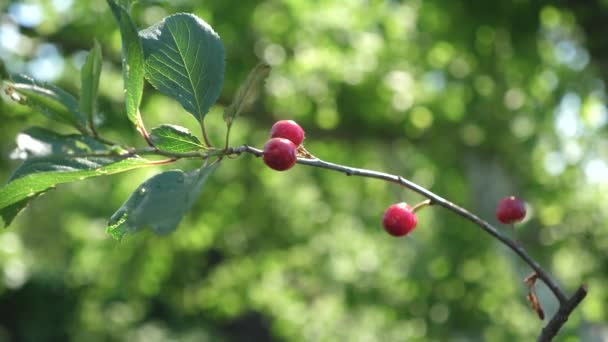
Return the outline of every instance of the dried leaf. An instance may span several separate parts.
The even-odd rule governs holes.
[[[529,292],[527,296],[527,300],[528,300],[532,307],[533,311],[535,311],[541,320],[544,320],[544,312],[537,297],[534,292]]]
[[[524,279],[524,282],[530,290],[533,286],[534,286],[536,281],[538,278],[538,274],[534,271]]]

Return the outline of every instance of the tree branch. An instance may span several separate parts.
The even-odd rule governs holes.
[[[353,168],[324,161],[316,158],[312,159],[298,158],[298,163],[306,165],[328,169],[344,173],[350,176],[357,176],[380,179],[398,184],[415,192],[425,197],[431,201],[430,205],[439,205],[476,224],[483,230],[498,240],[512,250],[532,268],[537,273],[539,278],[548,286],[560,303],[560,305],[567,301],[567,297],[557,284],[526,251],[523,247],[510,239],[495,228],[489,223],[485,221],[461,207],[406,179],[397,175],[357,168]],[[260,150],[246,145],[229,150],[229,152],[236,153],[248,153],[253,154],[259,157],[264,153]]]
[[[335,164],[315,158],[297,158],[299,164],[322,168],[344,173],[349,176],[358,176],[378,179],[398,184],[423,196],[429,201],[428,205],[438,205],[458,215],[475,224],[514,252],[535,271],[537,275],[549,288],[559,302],[559,309],[544,329],[538,339],[539,342],[551,341],[567,320],[569,316],[585,297],[588,289],[585,285],[581,286],[573,296],[569,298],[551,277],[527,252],[520,244],[508,238],[489,223],[463,208],[408,180],[400,176],[391,174]],[[259,157],[263,155],[263,151],[249,146],[245,145],[234,148],[229,148],[224,151],[228,154],[234,154],[249,153]]]
[[[587,287],[584,285],[579,288],[573,296],[569,298],[551,277],[527,252],[520,244],[512,240],[495,228],[491,224],[465,209],[451,202],[423,187],[400,176],[364,169],[345,166],[324,161],[317,158],[298,158],[297,163],[305,165],[327,169],[343,173],[349,176],[357,176],[378,179],[397,184],[415,192],[426,198],[423,205],[438,205],[454,213],[475,224],[510,249],[532,268],[536,274],[549,288],[559,302],[559,309],[542,331],[537,341],[550,341],[567,321],[569,316],[585,297],[587,293]],[[212,156],[238,155],[244,153],[252,154],[258,157],[263,156],[263,151],[247,145],[236,147],[230,147],[223,149],[212,149],[208,151],[179,153],[160,150],[154,147],[127,150],[129,155],[142,154],[153,154],[166,156],[172,158],[158,163],[168,163],[183,158],[198,158],[207,159]],[[109,156],[108,151],[98,154],[89,154],[86,156]]]
[[[565,324],[573,310],[575,309],[586,296],[588,292],[587,285],[582,285],[566,302],[561,304],[559,309],[548,324],[542,331],[541,334],[537,340],[539,342],[544,342],[551,341],[561,328]]]
[[[55,157],[58,158],[94,158],[101,157],[121,159],[136,156],[150,155],[171,157],[164,161],[165,163],[172,162],[182,159],[207,159],[214,156],[221,156],[225,154],[225,151],[216,149],[208,151],[178,152],[161,150],[155,147],[131,148],[125,148],[121,151],[108,150],[79,153],[62,154],[64,153],[43,155],[42,157],[30,157],[29,160],[40,159],[38,158],[46,159]]]

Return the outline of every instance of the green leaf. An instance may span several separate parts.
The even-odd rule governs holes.
[[[145,75],[147,80],[162,93],[175,99],[200,122],[218,98],[222,89],[225,57],[224,48],[219,36],[205,21],[191,14],[182,13],[166,17],[158,23],[140,32],[144,49],[145,61]]]
[[[31,201],[30,197],[20,201],[6,207],[0,209],[0,217],[2,218],[3,224],[0,221],[0,227],[7,227],[11,224],[14,219],[27,205]]]
[[[255,100],[259,91],[259,87],[264,79],[267,77],[270,72],[271,68],[267,63],[259,63],[249,74],[246,80],[239,88],[231,104],[226,109],[224,113],[224,119],[227,125],[231,125],[235,118],[248,106]]]
[[[138,129],[143,128],[143,123],[139,111],[143,91],[144,79],[144,62],[142,44],[139,38],[137,30],[127,10],[113,0],[107,0],[108,3],[120,28],[122,43],[122,66],[125,96],[125,102],[127,115],[129,119]]]
[[[35,164],[28,164],[29,168],[20,171],[27,171],[27,174],[20,172],[17,178],[13,180],[0,189],[0,209],[4,210],[6,208],[17,203],[21,202],[25,199],[31,200],[49,189],[54,187],[58,184],[76,181],[92,177],[101,176],[122,172],[142,167],[155,165],[153,162],[139,157],[132,157],[119,160],[107,158],[97,158],[93,159],[81,158],[74,159],[73,161],[65,161],[55,160],[39,161]]]
[[[46,129],[38,127],[31,127],[19,133],[16,138],[16,143],[17,147],[11,152],[11,158],[16,159],[26,159],[38,157],[60,156],[65,154],[88,153],[102,151],[107,151],[108,147],[89,136],[75,135],[62,135]]]
[[[134,233],[145,227],[150,227],[158,234],[167,234],[175,230],[180,221],[198,197],[202,187],[209,176],[219,164],[210,166],[188,172],[177,170],[168,171],[158,174],[141,184],[112,216],[108,224],[107,232],[119,241],[126,233]]]
[[[1,59],[0,62],[0,80],[10,80],[11,78],[9,73],[3,61]]]
[[[97,160],[102,160],[102,163],[111,163],[122,157],[110,147],[99,142],[90,136],[75,135],[62,135],[46,129],[38,127],[31,127],[22,132],[17,135],[16,142],[17,146],[11,154],[11,158],[16,159],[24,159],[25,161],[14,171],[9,180],[10,181],[40,170],[43,171],[52,171],[58,169],[63,169],[68,170],[69,165],[77,165],[81,163],[88,164]],[[74,169],[79,167],[73,166]]]
[[[100,46],[95,39],[93,47],[89,53],[81,71],[81,93],[79,105],[79,110],[82,115],[87,115],[89,124],[92,124],[97,111],[98,94],[98,90],[102,64],[102,55]]]
[[[153,129],[150,135],[151,140],[156,148],[166,151],[182,153],[187,152],[195,152],[206,148],[197,137],[191,134],[186,128],[178,126],[165,124]]]
[[[137,168],[156,165],[154,162],[135,156],[124,156],[116,155],[111,148],[101,144],[90,137],[75,135],[68,135],[64,136],[41,128],[31,128],[18,135],[17,142],[18,148],[12,153],[13,157],[22,158],[27,158],[22,165],[14,171],[7,184],[0,188],[0,215],[3,219],[5,225],[9,225],[15,216],[32,200],[57,184],[80,180],[87,178],[117,173]],[[108,156],[86,157],[81,155],[86,154],[104,154]]]
[[[14,100],[20,103],[40,112],[50,118],[57,121],[72,125],[82,132],[85,132],[85,120],[81,115],[78,108],[78,102],[72,95],[60,88],[51,84],[44,82],[38,82],[28,76],[22,75],[13,75],[12,81],[6,81],[6,93]]]

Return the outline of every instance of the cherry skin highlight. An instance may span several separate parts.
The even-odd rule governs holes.
[[[284,171],[289,169],[295,165],[297,160],[297,146],[290,140],[282,138],[272,138],[265,144],[263,152],[263,159],[265,164],[271,168],[278,171]]]
[[[526,213],[526,208],[524,202],[513,196],[512,196],[501,199],[499,202],[496,209],[496,214],[497,218],[501,223],[508,224],[521,221],[525,217]]]
[[[281,120],[272,125],[271,132],[271,138],[282,138],[287,139],[293,142],[297,147],[301,144],[304,139],[304,131],[295,121],[291,120]]]
[[[402,202],[389,206],[384,213],[383,222],[384,229],[391,235],[399,237],[400,236],[404,236],[411,232],[417,226],[417,218],[411,207],[406,203]]]

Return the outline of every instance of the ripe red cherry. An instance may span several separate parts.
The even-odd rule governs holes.
[[[497,206],[496,213],[497,219],[504,224],[508,224],[520,221],[525,217],[526,213],[526,208],[524,202],[513,196],[512,196],[501,199]]]
[[[383,222],[384,229],[390,234],[394,236],[405,236],[414,229],[417,223],[417,218],[411,207],[405,202],[390,205],[384,213]]]
[[[280,120],[273,125],[271,129],[271,138],[282,138],[287,139],[293,142],[297,146],[301,144],[304,139],[304,131],[295,121],[291,120]]]
[[[272,138],[265,144],[263,152],[263,159],[266,165],[275,170],[282,171],[289,169],[294,166],[297,160],[297,146],[292,141],[282,138]]]

